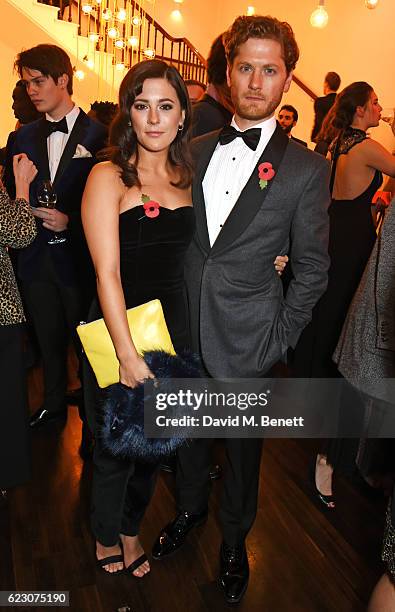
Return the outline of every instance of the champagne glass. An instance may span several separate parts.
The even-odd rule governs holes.
[[[390,107],[386,108],[383,108],[381,112],[381,120],[382,120],[390,125],[392,125],[394,118],[395,109]]]
[[[55,209],[57,201],[57,195],[50,180],[43,180],[38,182],[37,186],[37,190],[36,194],[38,203],[42,207],[50,209]],[[66,241],[65,237],[60,235],[55,232],[52,238],[48,242],[50,245],[62,243]]]

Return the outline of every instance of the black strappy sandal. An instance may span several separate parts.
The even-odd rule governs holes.
[[[111,572],[105,569],[105,566],[115,563],[123,562],[123,555],[121,554],[117,554],[115,555],[109,556],[102,559],[97,559],[96,557],[97,564],[100,568],[108,574],[113,575],[118,574],[124,571],[125,568],[120,569],[113,572]]]
[[[131,575],[133,577],[138,579],[143,578],[146,574],[142,576],[136,576],[136,575],[132,573],[139,568],[144,562],[148,561],[147,555],[144,553],[129,565],[129,566],[125,567],[124,571]]]
[[[316,460],[311,464],[310,471],[310,481],[314,496],[319,502],[321,507],[331,511],[335,510],[336,504],[334,495],[325,495],[320,492],[316,484]]]

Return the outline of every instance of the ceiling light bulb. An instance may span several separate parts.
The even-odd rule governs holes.
[[[119,49],[123,49],[126,45],[125,46],[125,41],[122,39],[117,39],[114,44],[115,44],[115,47]]]
[[[92,58],[90,58],[86,55],[85,55],[82,61],[87,65],[87,67],[91,69],[94,68],[94,62]]]
[[[175,21],[181,21],[182,19],[182,14],[180,10],[176,9],[171,12],[171,18]]]
[[[107,33],[109,38],[114,39],[118,38],[120,35],[119,31],[116,27],[112,27],[110,28],[109,28]]]
[[[116,19],[119,21],[126,21],[127,15],[127,13],[125,9],[123,7],[121,10],[120,8],[116,14]]]
[[[146,48],[143,53],[146,58],[153,59],[155,56],[155,50],[151,48]]]
[[[253,6],[248,6],[247,9],[247,13],[246,11],[247,16],[251,16],[255,14],[255,7]]]
[[[312,27],[320,28],[324,28],[327,24],[329,19],[328,14],[323,4],[323,0],[320,0],[320,4],[312,13],[310,17],[310,23]]]
[[[74,75],[77,80],[83,80],[85,78],[85,74],[83,70],[79,69],[75,71]]]
[[[93,7],[90,3],[86,2],[84,2],[81,7],[84,14],[89,14],[92,12],[93,8]]]
[[[139,44],[139,39],[135,36],[130,36],[128,40],[128,45],[132,47],[137,47]]]
[[[378,3],[379,0],[365,0],[365,6],[369,9],[373,9],[377,7]]]
[[[137,27],[141,25],[141,18],[138,16],[134,16],[132,19],[132,24]]]

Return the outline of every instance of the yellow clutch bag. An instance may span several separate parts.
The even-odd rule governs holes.
[[[138,353],[142,354],[147,351],[162,350],[173,355],[176,355],[167,327],[160,300],[157,299],[127,310],[127,317],[132,339]],[[119,364],[111,338],[103,318],[86,324],[81,324],[76,328],[85,352],[96,377],[99,387],[104,388],[119,381]]]

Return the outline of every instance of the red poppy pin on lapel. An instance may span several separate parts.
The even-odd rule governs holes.
[[[258,167],[259,185],[262,190],[267,187],[268,182],[275,176],[275,171],[272,166],[271,162],[262,162]]]

